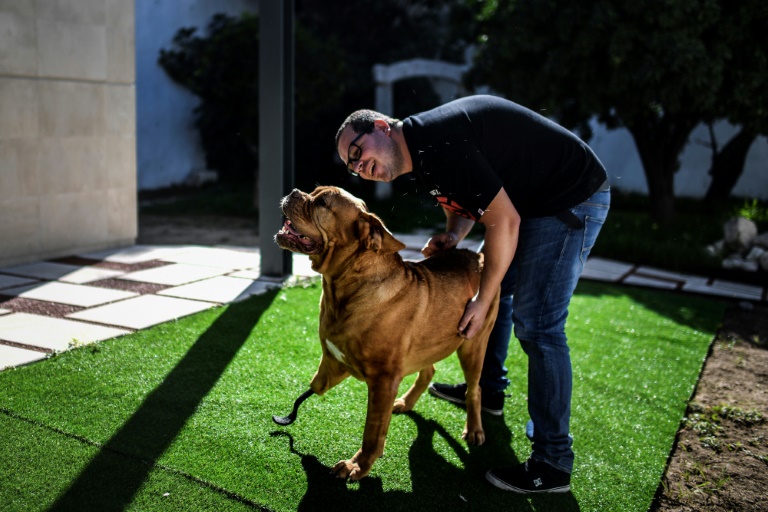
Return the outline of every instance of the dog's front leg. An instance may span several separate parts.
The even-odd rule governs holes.
[[[392,406],[401,379],[389,376],[368,380],[368,406],[362,447],[351,459],[339,461],[331,471],[340,478],[358,480],[368,475],[374,462],[383,454],[387,433],[392,414]]]
[[[310,389],[319,395],[322,395],[330,389],[348,377],[349,373],[347,369],[330,356],[324,351],[317,371],[310,382]]]

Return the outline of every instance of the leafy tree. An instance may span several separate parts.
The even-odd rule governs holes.
[[[256,15],[246,13],[238,17],[216,14],[210,22],[205,36],[198,35],[196,28],[182,28],[175,34],[173,49],[160,51],[159,63],[171,77],[200,98],[201,102],[195,109],[195,123],[200,133],[208,167],[217,170],[224,180],[239,181],[252,179],[258,166],[258,102],[259,94],[258,63],[259,21]],[[331,43],[316,38],[299,24],[296,28],[296,83],[300,84],[296,99],[296,110],[299,123],[314,119],[324,114],[323,105],[337,103],[342,90],[337,78],[344,72],[338,48]]]
[[[352,2],[345,0],[295,0],[296,20],[317,39],[331,42],[338,48],[343,69],[335,78],[343,90],[337,102],[325,102],[326,110],[323,116],[297,126],[297,146],[315,159],[313,167],[313,182],[337,183],[364,195],[373,191],[373,183],[350,179],[335,159],[336,153],[333,142],[338,128],[347,115],[357,109],[375,108],[375,84],[373,80],[373,64],[388,64],[402,60],[417,58],[441,59],[461,63],[470,35],[458,39],[447,20],[456,8],[464,9],[462,0],[359,0]],[[428,80],[414,79],[396,83],[393,88],[394,102],[394,116],[399,118],[436,106],[440,101]],[[297,93],[301,86],[297,81]]]
[[[317,183],[332,183],[346,179],[343,167],[333,160],[336,152],[333,143],[336,131],[346,116],[354,110],[374,107],[373,65],[418,57],[462,60],[466,39],[457,39],[448,32],[449,25],[445,22],[453,6],[461,6],[463,0],[359,0],[355,2],[336,0],[295,0],[296,182],[299,187],[310,187]],[[205,35],[192,28],[182,28],[176,35],[172,48],[161,51],[159,62],[173,79],[201,98],[201,104],[195,109],[196,125],[201,134],[208,166],[219,171],[224,178],[238,180],[252,177],[258,164],[258,17],[251,14],[234,17],[220,14],[213,17]],[[395,116],[403,116],[436,105],[439,100],[427,80],[414,80],[395,86]]]
[[[609,128],[626,127],[634,139],[648,183],[651,212],[657,220],[670,220],[674,214],[674,174],[679,168],[679,157],[694,127],[701,123],[723,115],[723,99],[732,80],[741,79],[735,73],[733,56],[744,49],[733,46],[738,37],[724,38],[725,11],[725,0],[585,0],[579,3],[560,0],[517,0],[513,2],[482,0],[475,3],[479,21],[480,45],[472,78],[473,84],[485,84],[513,99],[557,118],[566,126],[579,129],[585,138],[589,137],[588,120],[594,116]],[[765,76],[757,73],[750,79],[765,84]]]
[[[716,102],[714,112],[710,115],[714,119],[722,118],[739,127],[737,132],[723,147],[718,147],[716,139],[712,136],[713,148],[712,165],[708,173],[713,177],[705,198],[710,203],[721,202],[728,198],[743,171],[747,153],[758,135],[768,135],[768,38],[765,33],[768,26],[768,3],[760,0],[743,0],[738,2],[723,2],[717,37],[731,50],[731,55],[724,62],[724,82],[721,91],[721,101]]]

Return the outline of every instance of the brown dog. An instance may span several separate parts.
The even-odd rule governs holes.
[[[368,405],[362,447],[351,459],[338,462],[332,470],[338,477],[359,480],[367,475],[376,459],[382,455],[391,414],[410,411],[431,380],[435,371],[433,364],[456,351],[466,379],[467,420],[462,436],[470,444],[482,444],[486,438],[482,426],[479,380],[488,338],[498,311],[498,293],[480,332],[472,339],[462,339],[457,330],[467,302],[475,296],[479,287],[482,257],[469,250],[455,249],[439,253],[421,262],[403,261],[398,252],[406,246],[395,239],[377,216],[369,212],[363,201],[336,187],[319,187],[310,194],[295,190],[281,201],[281,207],[287,219],[274,240],[284,249],[309,255],[313,269],[323,275],[319,327],[322,356],[319,367],[310,384],[310,389],[296,400],[292,413],[287,417],[272,417],[278,424],[286,425],[295,420],[298,405],[314,392],[320,395],[351,375],[368,385]],[[395,398],[403,377],[418,371],[419,375],[411,388],[401,398]]]

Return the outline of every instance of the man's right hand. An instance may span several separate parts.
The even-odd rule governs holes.
[[[450,249],[456,247],[460,241],[458,237],[455,233],[449,232],[433,236],[428,241],[425,246],[421,250],[421,252],[426,258],[438,252]]]

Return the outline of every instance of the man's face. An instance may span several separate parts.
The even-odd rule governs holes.
[[[357,173],[362,179],[386,182],[392,181],[403,173],[403,156],[401,150],[391,136],[391,132],[386,122],[377,120],[371,133],[365,133],[354,142],[361,150],[358,160],[349,165],[348,169]],[[359,134],[355,133],[351,126],[347,126],[339,139],[338,154],[344,163],[348,165],[350,145]],[[356,150],[351,152],[354,156]]]

